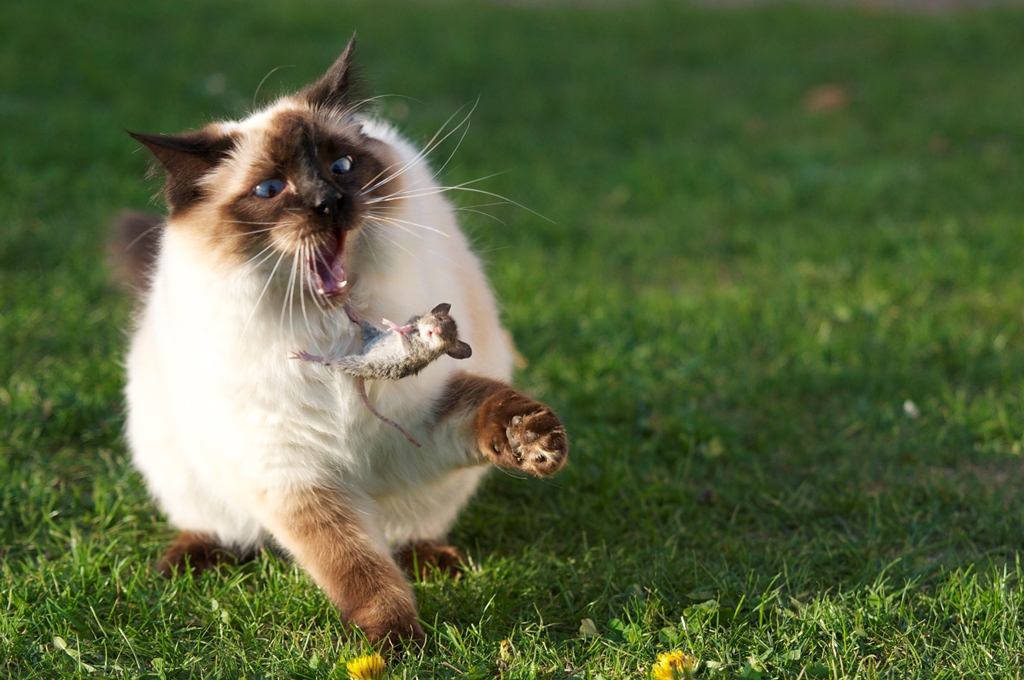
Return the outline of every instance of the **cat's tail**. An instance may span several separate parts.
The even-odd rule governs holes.
[[[108,266],[117,279],[141,295],[148,290],[152,270],[155,263],[164,224],[163,219],[159,216],[132,210],[125,210],[118,214],[113,221],[107,249]]]

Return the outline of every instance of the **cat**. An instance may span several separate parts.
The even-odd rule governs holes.
[[[568,438],[553,410],[509,386],[515,352],[502,328],[491,289],[422,153],[386,124],[365,114],[351,92],[354,39],[319,80],[240,121],[218,122],[179,135],[130,134],[152,153],[165,175],[166,221],[132,215],[124,221],[118,243],[142,298],[127,357],[127,442],[151,494],[180,534],[158,564],[165,575],[188,568],[199,571],[271,546],[285,550],[315,581],[347,622],[382,647],[424,639],[412,591],[402,572],[413,563],[455,571],[465,558],[457,548],[443,544],[444,536],[492,464],[543,477],[556,473],[567,461]],[[354,319],[409,318],[443,301],[458,311],[459,334],[474,350],[459,361],[444,355],[410,378],[366,382],[370,400],[416,438],[419,449],[365,408],[353,377],[328,366],[290,359],[297,350],[330,357],[359,353],[361,333]]]

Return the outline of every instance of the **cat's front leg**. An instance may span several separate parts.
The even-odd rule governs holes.
[[[485,459],[498,466],[518,469],[539,477],[547,477],[556,473],[567,462],[568,442],[565,428],[550,408],[501,382],[459,371],[450,380],[438,409],[438,419],[469,416],[476,448]]]
[[[343,490],[325,487],[270,491],[262,493],[265,511],[265,524],[275,538],[312,577],[342,614],[346,623],[357,626],[371,643],[391,647],[405,639],[421,643],[425,636],[418,621],[414,596],[383,539],[372,525],[372,501]]]

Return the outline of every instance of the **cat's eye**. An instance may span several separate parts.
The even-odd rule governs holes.
[[[343,174],[348,172],[352,169],[353,163],[353,158],[350,156],[345,156],[335,161],[332,164],[330,168],[333,174]]]
[[[258,184],[252,189],[252,194],[259,198],[266,199],[273,198],[281,193],[285,187],[285,183],[279,179],[269,179]]]

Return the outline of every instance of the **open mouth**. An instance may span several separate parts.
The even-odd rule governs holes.
[[[316,294],[324,298],[330,298],[342,295],[348,283],[343,261],[346,236],[346,232],[339,230],[338,234],[329,236],[317,247],[311,250],[307,264],[309,277],[310,288]]]

